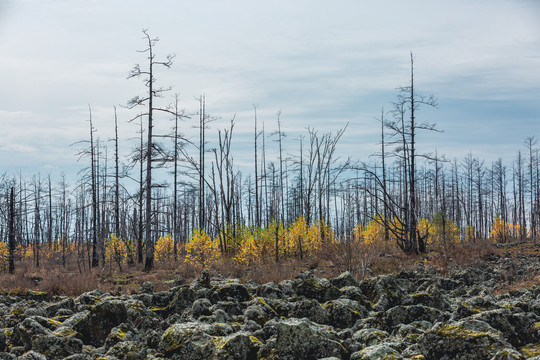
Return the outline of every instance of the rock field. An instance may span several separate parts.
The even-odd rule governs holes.
[[[358,282],[349,272],[328,280],[308,271],[278,284],[247,282],[210,275],[205,271],[195,280],[185,285],[180,277],[169,291],[155,292],[153,283],[142,283],[139,293],[128,295],[113,295],[96,290],[71,298],[30,291],[26,295],[14,296],[0,295],[0,359],[225,359],[349,359],[353,360],[390,359],[540,359],[540,284],[496,295],[492,292],[509,272],[504,258],[498,258],[459,269],[442,276],[434,268],[421,266],[415,270],[379,276]],[[538,270],[540,264],[537,258],[523,258],[518,268],[522,275]]]

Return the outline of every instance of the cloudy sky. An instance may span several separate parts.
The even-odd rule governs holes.
[[[104,143],[113,136],[113,105],[117,106],[124,154],[129,153],[129,139],[135,136],[137,128],[126,121],[134,114],[120,106],[145,90],[141,81],[126,78],[133,64],[146,62],[145,55],[136,51],[145,48],[141,30],[146,27],[152,36],[160,39],[155,49],[158,59],[172,53],[177,55],[170,70],[158,70],[157,81],[162,87],[172,86],[171,96],[177,92],[187,113],[196,113],[198,106],[195,97],[206,93],[208,112],[221,119],[212,123],[209,134],[224,128],[235,115],[235,162],[240,166],[250,161],[253,124],[253,103],[258,106],[259,118],[268,133],[276,129],[276,112],[282,110],[282,129],[287,133],[286,152],[297,153],[297,139],[309,125],[321,132],[336,131],[350,123],[338,149],[341,155],[365,161],[377,148],[379,128],[375,119],[383,107],[389,110],[397,94],[396,87],[409,85],[410,51],[415,55],[415,86],[418,91],[438,97],[438,110],[421,110],[418,119],[437,123],[444,133],[423,135],[419,138],[421,150],[442,152],[449,158],[462,159],[468,152],[489,162],[501,157],[508,162],[514,159],[526,136],[540,136],[540,2],[533,0],[372,1],[348,0],[203,1],[37,0],[0,0],[0,172],[32,174],[74,173],[83,166],[74,154],[81,148],[70,144],[88,138],[88,105],[91,105],[98,136]],[[181,124],[187,136],[194,136],[195,117]],[[171,125],[168,118],[159,119],[162,132]]]

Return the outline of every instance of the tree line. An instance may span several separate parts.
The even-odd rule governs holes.
[[[236,256],[238,251],[235,242],[241,232],[246,228],[275,231],[274,256],[278,262],[285,246],[278,232],[300,220],[320,227],[319,237],[332,236],[342,243],[352,239],[358,226],[365,227],[375,220],[384,230],[379,241],[393,241],[404,253],[426,252],[431,229],[421,220],[436,219],[441,226],[437,233],[443,243],[455,225],[463,242],[490,237],[496,224],[503,227],[499,241],[508,241],[510,237],[536,241],[540,203],[540,157],[536,139],[529,136],[511,164],[503,164],[501,159],[489,164],[469,154],[465,158],[449,160],[437,153],[419,153],[417,145],[419,131],[438,132],[436,125],[418,118],[418,111],[423,107],[437,107],[437,100],[416,90],[414,75],[414,55],[410,55],[410,81],[400,87],[389,112],[382,109],[376,126],[380,126],[380,151],[365,162],[353,158],[341,159],[336,155],[339,142],[346,129],[323,133],[309,127],[303,136],[290,141],[282,130],[282,113],[278,112],[272,122],[273,132],[267,133],[253,104],[253,171],[243,175],[234,162],[232,147],[235,131],[235,118],[231,119],[229,127],[217,131],[217,141],[210,143],[207,134],[215,117],[208,114],[205,95],[198,97],[199,110],[190,115],[182,108],[178,95],[170,96],[171,88],[160,86],[155,76],[173,65],[174,55],[158,60],[154,52],[158,40],[143,29],[145,64],[133,66],[127,78],[141,80],[141,95],[135,96],[124,106],[135,114],[129,121],[138,128],[129,156],[121,157],[119,148],[118,117],[114,107],[114,134],[110,142],[101,142],[92,118],[92,108],[88,109],[88,137],[75,145],[82,150],[76,154],[83,166],[78,178],[69,186],[64,175],[57,180],[37,174],[30,179],[7,174],[0,177],[0,239],[6,246],[9,256],[9,272],[14,270],[15,248],[31,249],[35,266],[41,266],[41,252],[54,246],[60,247],[60,262],[65,266],[67,252],[75,246],[80,269],[89,269],[104,265],[107,257],[106,244],[112,237],[136,247],[127,264],[143,263],[147,272],[154,268],[155,246],[159,238],[172,238],[172,251],[175,262],[185,255],[183,246],[194,236],[208,234],[221,254]],[[198,129],[198,140],[187,139],[180,130],[187,121]],[[166,133],[156,133],[156,122],[172,123],[172,130]]]

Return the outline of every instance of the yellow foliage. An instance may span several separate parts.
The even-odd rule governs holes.
[[[502,219],[497,215],[493,224],[492,229],[490,233],[490,238],[495,241],[495,242],[500,243],[506,242],[509,237],[508,227],[506,225]]]
[[[422,237],[428,234],[425,240],[427,245],[435,247],[440,247],[444,248],[456,245],[460,242],[460,231],[455,222],[448,219],[443,219],[444,214],[437,213],[432,220],[425,219],[421,219],[418,224],[418,229]],[[473,233],[474,235],[474,228]]]
[[[173,259],[174,255],[174,238],[169,233],[167,236],[163,236],[159,238],[156,244],[155,249],[155,261],[169,261]]]
[[[274,240],[269,236],[268,231],[270,227],[263,231],[256,229],[252,230],[245,228],[240,232],[238,239],[238,250],[236,256],[233,258],[235,262],[242,265],[249,266],[258,263],[265,263],[270,256],[275,255],[274,249],[275,247]]]
[[[362,235],[363,240],[363,244],[368,245],[374,246],[383,242],[385,237],[385,230],[384,225],[380,223],[379,219],[372,219],[363,230]]]
[[[312,224],[309,228],[308,236],[306,240],[306,249],[309,255],[315,255],[326,248],[326,246],[332,244],[336,241],[334,233],[332,227],[327,224],[322,220],[318,220],[315,224]]]
[[[210,236],[203,231],[205,230],[195,230],[190,240],[185,246],[186,254],[185,262],[192,264],[199,264],[205,267],[218,259],[220,254],[218,244],[212,240]]]
[[[77,252],[77,244],[68,239],[57,239],[52,241],[50,245],[46,243],[41,244],[40,249],[40,257],[45,260],[55,262],[60,262],[63,254],[67,257]],[[25,256],[29,258],[33,258],[33,249],[28,248]]]
[[[120,265],[125,264],[129,259],[133,260],[135,255],[135,243],[131,240],[122,238],[114,234],[109,237],[106,242],[105,247],[105,255],[106,261],[112,263],[116,263]]]
[[[288,227],[284,237],[284,251],[288,256],[292,256],[297,257],[304,256],[306,252],[305,248],[306,241],[308,234],[308,226],[304,217],[300,216],[297,220]]]
[[[520,224],[516,223],[517,224],[512,223],[508,223],[507,226],[509,234],[510,237],[515,240],[520,238],[520,234],[521,228]]]
[[[492,229],[490,233],[490,238],[498,243],[503,243],[509,240],[515,240],[520,238],[520,231],[521,229],[520,224],[506,223],[501,219],[499,215],[497,215],[493,224]]]
[[[4,242],[0,242],[0,270],[6,270],[8,267],[8,258],[9,254],[8,245]]]
[[[374,250],[385,252],[391,251],[393,249],[397,248],[396,238],[390,230],[389,233],[389,240],[385,241],[385,227],[380,217],[373,219],[364,227],[359,224],[353,231],[353,237],[358,243],[364,247],[372,248]],[[389,223],[390,229],[398,227],[399,221],[395,220]]]

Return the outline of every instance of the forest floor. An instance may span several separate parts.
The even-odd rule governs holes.
[[[377,275],[394,273],[419,267],[430,267],[441,275],[464,268],[488,262],[505,262],[506,269],[495,292],[500,293],[514,289],[540,284],[540,245],[529,242],[519,242],[504,244],[493,244],[485,240],[460,246],[416,255],[408,255],[398,251],[379,253],[348,260],[347,264],[334,258],[288,259],[276,263],[272,261],[252,267],[241,267],[228,260],[221,260],[208,268],[209,272],[225,277],[237,278],[244,282],[251,280],[261,284],[268,282],[278,283],[283,280],[292,279],[302,271],[311,270],[320,277],[334,277],[345,271],[350,271],[358,280]],[[203,268],[183,263],[176,264],[172,262],[163,264],[158,263],[153,271],[144,273],[142,263],[129,267],[124,265],[121,270],[116,266],[108,265],[104,268],[99,267],[90,271],[79,271],[77,264],[68,264],[64,267],[56,264],[45,264],[37,269],[32,263],[18,262],[14,274],[9,274],[5,271],[0,272],[0,294],[15,295],[31,290],[46,292],[50,295],[77,296],[85,292],[98,289],[115,294],[129,294],[137,292],[144,281],[154,282],[157,291],[167,290],[181,281],[189,282],[198,277]],[[520,264],[523,260],[538,262],[539,266],[533,271],[520,269]]]

